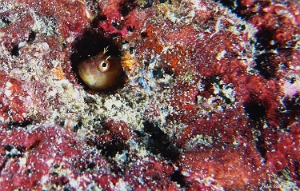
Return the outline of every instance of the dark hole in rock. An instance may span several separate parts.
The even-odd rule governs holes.
[[[171,0],[159,0],[160,3],[167,3],[172,4]]]
[[[267,123],[266,118],[266,110],[264,106],[260,103],[259,102],[251,101],[244,106],[244,108],[249,117],[252,121],[252,124],[259,133],[254,135],[256,137],[255,140],[256,148],[263,158],[267,157],[266,156],[267,149],[265,143],[265,138],[263,126]]]
[[[18,45],[17,45],[13,46],[13,47],[11,51],[11,55],[14,56],[19,56],[19,49]]]
[[[59,124],[62,128],[65,124],[65,121],[60,121]]]
[[[154,78],[162,78],[163,76],[163,72],[162,68],[156,68],[158,69],[154,69],[152,72]]]
[[[24,153],[26,151],[26,147],[24,146],[18,146],[16,147],[19,152]]]
[[[11,151],[14,147],[14,146],[7,144],[9,145],[5,145],[4,148],[6,151]]]
[[[90,169],[92,169],[97,166],[96,165],[94,162],[90,162],[92,163],[89,163],[87,167]]]
[[[10,25],[11,22],[7,17],[3,16],[2,15],[1,20],[5,25]]]
[[[244,10],[246,10],[249,8],[245,6],[242,6],[239,2],[239,0],[213,0],[216,2],[221,4],[229,9],[238,16],[246,20],[251,17],[254,13],[249,13]]]
[[[264,159],[266,158],[267,148],[265,146],[265,142],[263,132],[262,135],[257,137],[257,140],[255,141],[256,147],[260,154]],[[261,130],[262,132],[262,129]]]
[[[110,158],[114,157],[117,153],[121,153],[125,150],[129,150],[129,146],[121,141],[122,140],[113,139],[115,140],[113,140],[107,145],[98,145],[98,149],[102,149],[101,154],[105,156],[106,158]]]
[[[31,31],[27,40],[28,43],[33,42],[35,40],[36,36],[36,32],[32,31]]]
[[[169,136],[162,131],[158,126],[153,124],[148,121],[145,121],[143,125],[144,125],[144,131],[150,135],[148,138],[146,149],[153,153],[154,154],[160,154],[165,158],[172,161],[176,161],[179,157],[180,153],[178,149],[175,145],[169,138]]]
[[[234,11],[237,7],[237,0],[216,0],[216,2],[218,2],[225,6],[226,8],[227,6],[230,10]]]
[[[129,32],[133,32],[134,28],[130,26],[128,26],[127,29]]]
[[[81,120],[79,120],[75,126],[73,128],[73,132],[77,132],[81,127],[83,124]]]
[[[103,33],[92,29],[87,29],[82,36],[77,38],[75,41],[73,45],[73,53],[71,56],[71,60],[73,65],[77,65],[82,61],[83,61],[92,56],[94,56],[100,53],[106,48],[108,48],[107,54],[114,56],[121,56],[121,53],[118,46],[114,43],[113,39],[106,38]]]
[[[135,47],[134,49],[134,47],[130,47],[129,50],[130,50],[130,54],[133,54],[134,52]]]
[[[258,32],[257,32],[255,36],[256,36],[257,41],[256,45],[256,49],[261,50],[266,50],[275,49],[279,47],[278,44],[274,43],[272,45],[273,39],[274,31],[273,29],[269,29],[263,28],[265,29],[262,29]]]
[[[119,21],[117,22],[113,22],[111,23],[113,27],[114,26],[117,30],[121,30],[124,26],[124,22],[123,21]]]
[[[174,172],[171,176],[171,181],[175,182],[179,184],[181,188],[183,187],[187,187],[187,184],[185,180],[183,175],[182,175],[180,171],[178,171],[178,170]]]
[[[296,80],[293,76],[290,80],[290,83],[293,84]]]
[[[133,130],[133,131],[138,137],[142,137],[147,136],[142,132],[137,130]]]
[[[284,106],[281,110],[280,113],[280,119],[281,123],[279,128],[288,132],[289,130],[289,126],[297,121],[298,121],[298,117],[300,116],[300,93],[297,94],[290,98],[286,98],[283,100]]]
[[[8,124],[10,128],[25,127],[29,125],[33,125],[34,123],[35,122],[30,120],[26,120],[22,122],[11,122]]]
[[[243,31],[246,29],[246,26],[244,25],[240,25],[239,28],[242,32]]]
[[[107,20],[107,17],[104,15],[98,14],[93,20],[91,23],[91,27],[94,28],[100,27],[99,26],[99,22]]]
[[[30,169],[27,169],[25,172],[26,175],[29,175],[33,173],[34,172]]]
[[[3,157],[3,158],[0,164],[0,172],[2,172],[5,167],[6,167],[7,163],[9,160],[9,158],[7,157]]]
[[[142,32],[141,35],[142,38],[146,38],[148,36],[147,32]]]
[[[268,80],[275,77],[275,74],[278,69],[278,65],[275,63],[273,63],[272,57],[276,54],[267,53],[266,54],[262,54],[256,57],[255,61],[256,65],[254,68],[258,70],[261,75],[266,79]]]
[[[20,151],[18,147],[16,148],[10,145],[7,145],[3,148],[7,151],[9,152],[5,154],[7,155],[6,156],[10,158],[21,157],[24,155],[21,153],[25,151],[22,151],[26,149],[22,149],[22,147],[21,146]],[[12,151],[14,152],[10,152],[14,149],[15,149],[19,152]]]
[[[119,10],[122,16],[127,16],[137,5],[135,1],[136,0],[127,0],[123,1],[120,5],[120,10]]]
[[[219,96],[223,98],[226,104],[231,104],[231,102],[230,98],[227,98],[225,94],[222,92],[221,93],[220,91]]]
[[[247,103],[244,107],[244,108],[246,112],[250,118],[251,119],[255,121],[257,121],[263,119],[266,115],[266,110],[264,106],[260,103],[254,102],[251,102]]]
[[[94,57],[103,53],[104,49],[108,49],[105,55],[116,58],[121,58],[121,52],[118,44],[114,41],[114,37],[106,37],[103,32],[91,29],[87,29],[82,36],[76,39],[73,45],[73,53],[71,56],[72,68],[73,72],[77,75],[79,83],[84,86],[85,91],[92,89],[86,84],[83,81],[79,76],[78,70],[78,66],[81,62],[86,61]],[[123,87],[125,82],[126,76],[123,70],[122,70],[115,83],[115,85],[100,92],[108,93],[113,92],[118,89]]]

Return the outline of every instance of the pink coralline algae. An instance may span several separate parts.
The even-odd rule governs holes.
[[[300,26],[300,2],[291,0],[282,1],[274,0],[259,1],[253,0],[192,0],[152,1],[136,0],[100,0],[96,1],[80,0],[52,0],[48,1],[24,0],[0,1],[0,190],[241,190],[299,190],[300,184],[300,96]],[[78,73],[79,64],[100,54],[105,47],[108,55],[120,60],[125,74],[120,76],[123,83],[114,90],[95,90],[84,84]]]

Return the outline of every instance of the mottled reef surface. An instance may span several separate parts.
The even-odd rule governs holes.
[[[0,0],[0,190],[203,190],[298,190],[300,185],[300,6],[298,0],[103,0]],[[79,63],[102,52],[107,47],[109,55],[121,58],[125,81],[113,90],[96,92],[88,88],[79,77],[77,68]]]

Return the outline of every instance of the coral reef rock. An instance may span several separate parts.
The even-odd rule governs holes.
[[[0,8],[0,190],[299,190],[300,183],[300,4],[297,0],[154,0],[2,0]],[[124,83],[115,89],[97,91],[85,85],[79,77],[78,68],[80,63],[101,53],[105,49],[111,55],[118,58],[122,65]]]

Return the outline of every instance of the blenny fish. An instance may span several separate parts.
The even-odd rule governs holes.
[[[108,50],[106,47],[103,52],[101,52],[95,56],[91,57],[90,58],[79,63],[78,68],[78,72],[80,77],[87,86],[96,91],[110,90],[122,85],[123,83],[123,77],[124,73],[121,62],[121,57],[106,55],[106,54]]]

